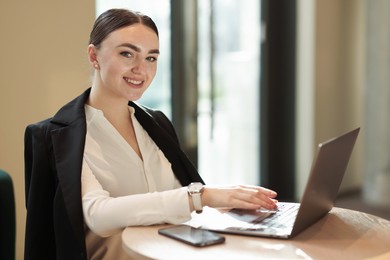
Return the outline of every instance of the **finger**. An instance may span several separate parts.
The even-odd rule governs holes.
[[[257,203],[262,207],[269,209],[277,209],[276,200],[272,198],[273,197],[273,193],[271,197],[270,198],[268,193],[266,194],[260,192],[258,193],[257,194]]]
[[[249,188],[244,188],[243,190],[247,192],[249,196],[248,200],[252,202],[259,203],[264,202],[272,206],[276,203],[274,198],[277,196],[277,193],[271,190],[261,187],[253,187]]]
[[[242,201],[243,206],[245,204],[250,204],[252,209],[253,205],[257,205],[257,209],[263,207],[269,209],[274,209],[276,208],[276,204],[274,199],[268,197],[268,193],[265,194],[264,191],[258,189],[248,188],[240,188],[234,196],[236,198],[241,201]]]
[[[277,195],[278,194],[274,191],[273,190],[262,187],[257,187],[257,190],[263,194],[271,198],[275,198]]]
[[[271,198],[275,198],[277,195],[278,194],[274,191],[270,189],[259,186],[240,185],[239,187],[243,188],[244,189],[251,190],[255,190]]]

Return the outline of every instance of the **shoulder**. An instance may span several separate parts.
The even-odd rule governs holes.
[[[26,139],[28,136],[39,136],[44,137],[42,136],[47,136],[48,132],[50,132],[50,129],[53,125],[49,122],[51,122],[52,118],[47,118],[47,119],[34,123],[27,125],[26,129],[25,130],[25,135]]]
[[[153,109],[143,105],[137,104],[130,102],[129,104],[136,109],[136,113],[141,113],[152,119],[154,122],[154,126],[156,125],[166,132],[167,134],[171,136],[176,143],[179,143],[178,137],[176,132],[172,123],[169,119],[162,111],[155,109]]]
[[[144,105],[140,105],[140,107],[152,116],[152,118],[158,121],[167,121],[165,122],[170,123],[170,121],[166,115],[160,110],[153,109],[145,106]]]
[[[85,114],[84,105],[88,97],[90,92],[90,88],[83,92],[83,93],[64,105],[56,112],[54,116],[40,121],[38,122],[29,124],[26,128],[26,132],[47,132],[62,126],[71,124],[74,121],[78,119],[85,119]]]
[[[85,122],[85,104],[89,96],[91,88],[86,89],[83,93],[72,100],[63,106],[54,116],[50,122],[60,124],[64,125],[68,125],[78,120],[84,120]]]
[[[168,117],[160,110],[153,109],[142,105],[141,108],[147,112],[156,122],[158,124],[165,129],[169,131],[174,131],[174,128],[172,123]]]

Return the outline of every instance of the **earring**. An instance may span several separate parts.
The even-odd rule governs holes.
[[[94,68],[98,69],[99,68],[99,64],[95,61],[93,67],[94,65]]]

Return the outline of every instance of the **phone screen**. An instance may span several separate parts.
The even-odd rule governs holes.
[[[225,241],[225,237],[211,231],[194,228],[190,226],[184,225],[177,225],[179,226],[174,226],[166,228],[161,229],[157,232],[162,235],[181,241],[194,246],[201,247],[206,246],[223,243]]]

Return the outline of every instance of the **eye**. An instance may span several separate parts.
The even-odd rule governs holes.
[[[125,51],[124,51],[119,54],[127,58],[131,58],[133,56],[132,53]]]
[[[147,57],[146,60],[150,62],[156,62],[157,61],[157,57],[156,57],[150,56],[152,57]]]

